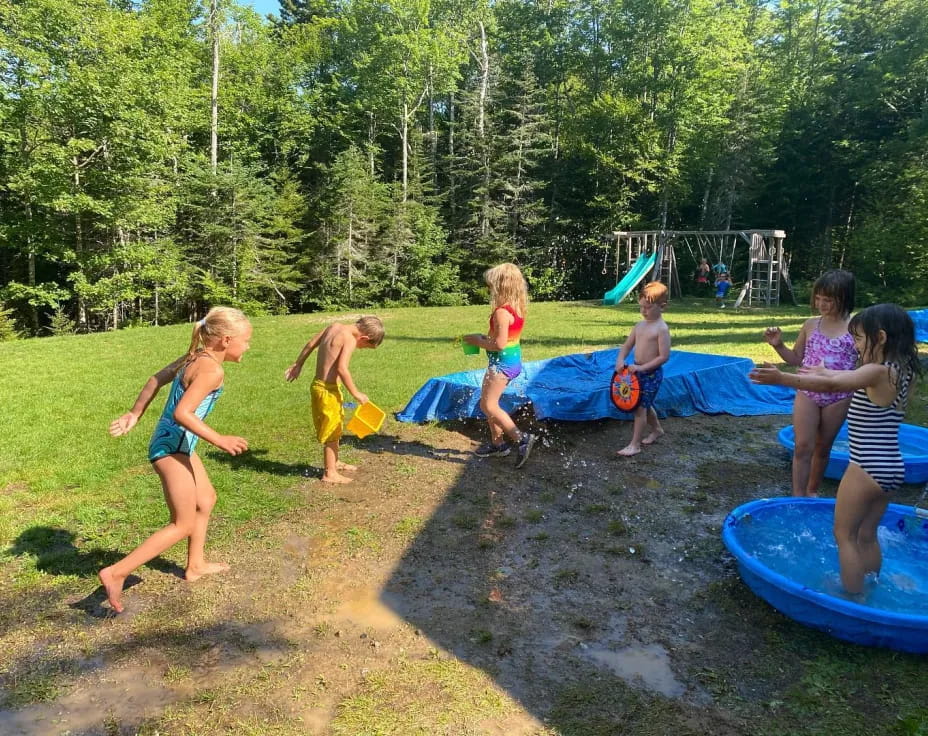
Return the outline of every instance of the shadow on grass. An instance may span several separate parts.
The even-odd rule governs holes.
[[[251,448],[241,455],[235,456],[220,452],[210,452],[210,459],[228,466],[233,470],[245,469],[278,476],[294,476],[311,477],[320,475],[321,471],[318,467],[305,463],[289,463],[268,459],[269,450],[261,448]]]
[[[65,575],[81,577],[94,577],[101,568],[112,565],[126,555],[119,551],[94,548],[86,550],[79,549],[74,543],[76,536],[73,532],[59,528],[43,526],[36,526],[25,530],[16,539],[7,551],[9,555],[34,557],[37,570],[53,575]],[[182,578],[185,570],[175,563],[157,556],[144,566]]]
[[[849,706],[860,682],[843,683],[860,662],[878,655],[894,684],[905,682],[920,664],[919,658],[871,651],[839,642],[787,619],[753,596],[738,579],[733,562],[724,555],[717,530],[726,509],[769,490],[770,478],[783,475],[786,457],[769,458],[757,435],[731,441],[723,433],[741,437],[738,425],[753,419],[711,419],[702,428],[714,435],[687,436],[686,419],[669,420],[663,446],[632,461],[615,460],[606,441],[628,436],[609,421],[589,423],[534,422],[522,411],[516,423],[545,437],[523,471],[514,468],[514,458],[470,459],[395,567],[380,600],[443,650],[486,674],[554,734],[573,736],[748,734],[763,733],[812,733],[801,726],[836,703],[843,711],[841,724],[866,722],[858,733],[865,733],[894,707]],[[815,679],[831,697],[808,697],[808,714],[764,710],[766,701],[799,701],[790,694],[806,670],[822,669]],[[472,421],[441,425],[473,438],[485,432],[482,422]],[[769,732],[747,717],[761,712]],[[713,452],[704,447],[717,432],[720,440]],[[672,443],[681,459],[674,461],[666,443]],[[829,733],[852,733],[839,727]]]
[[[35,569],[50,575],[94,578],[101,568],[114,564],[124,556],[122,552],[96,548],[85,550],[80,549],[74,544],[75,534],[65,529],[42,526],[36,526],[23,531],[6,552],[12,556],[33,558]],[[109,618],[115,614],[111,609],[103,605],[107,598],[103,586],[98,586],[93,592],[82,599],[68,604],[71,608],[80,610],[94,618]],[[143,566],[180,578],[184,577],[184,569],[175,563],[157,556]],[[130,575],[125,581],[124,591],[143,581],[138,575]]]
[[[578,509],[571,500],[571,487],[589,482],[576,472],[597,473],[604,483],[619,466],[611,457],[588,461],[591,435],[604,429],[604,423],[587,423],[577,437],[574,423],[535,423],[525,409],[514,416],[519,426],[543,437],[524,471],[515,469],[515,456],[481,459],[469,456],[442,502],[404,554],[381,595],[381,601],[455,658],[490,675],[500,687],[555,733],[565,736],[610,736],[614,734],[737,734],[718,714],[705,714],[678,696],[684,693],[661,661],[653,670],[666,674],[666,682],[651,688],[633,685],[610,670],[609,662],[620,660],[623,648],[651,644],[648,633],[635,634],[626,622],[628,574],[648,574],[653,562],[646,556],[624,556],[619,552],[640,542],[615,540],[616,552],[607,529],[620,527],[610,514],[611,498],[594,498],[590,487]],[[475,439],[486,433],[484,421],[445,422],[441,426]],[[581,537],[572,533],[579,522],[586,528]],[[666,686],[668,695],[655,691]]]
[[[397,435],[378,434],[362,439],[351,437],[344,438],[342,445],[375,454],[386,454],[412,456],[431,459],[439,458],[450,463],[466,464],[472,457],[471,453],[454,448],[433,447],[421,442],[403,440]],[[438,424],[444,428],[452,422]],[[458,421],[455,425],[463,424]],[[461,429],[458,425],[454,429]]]

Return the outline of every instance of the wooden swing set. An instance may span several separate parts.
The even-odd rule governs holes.
[[[657,254],[654,266],[649,275],[649,280],[658,280],[666,284],[672,296],[683,296],[677,264],[677,248],[684,246],[695,267],[704,257],[716,275],[722,271],[744,276],[742,288],[734,306],[739,307],[745,302],[751,306],[779,306],[781,282],[785,285],[791,300],[795,304],[788,268],[789,260],[784,248],[785,230],[746,229],[742,230],[706,231],[661,230],[641,231],[615,231],[609,239],[615,241],[614,271],[617,283],[622,273],[627,273],[639,258]],[[609,250],[606,250],[603,273],[607,273]]]

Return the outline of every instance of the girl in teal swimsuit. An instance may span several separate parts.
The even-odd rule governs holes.
[[[228,568],[224,564],[206,562],[204,558],[205,537],[211,511],[216,501],[216,495],[201,461],[194,451],[200,437],[233,456],[246,451],[249,443],[244,438],[216,433],[205,422],[222,391],[224,361],[239,362],[248,348],[253,328],[240,310],[217,306],[194,326],[190,348],[187,353],[158,372],[147,381],[131,410],[114,421],[109,430],[112,436],[123,436],[134,427],[162,386],[171,383],[170,394],[152,437],[149,448],[149,458],[160,478],[170,514],[170,521],[119,562],[100,571],[99,576],[111,606],[118,613],[123,611],[121,596],[125,580],[132,571],[159,555],[182,539],[189,540],[185,578],[190,582],[206,574],[221,572]]]

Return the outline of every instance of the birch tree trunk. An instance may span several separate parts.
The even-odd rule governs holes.
[[[485,125],[486,109],[489,86],[489,58],[486,33],[484,23],[479,20],[480,40],[478,64],[480,72],[480,86],[477,116],[477,124],[478,138],[481,151],[484,191],[480,217],[479,230],[481,236],[486,236],[489,230],[490,164]]]
[[[211,173],[215,176],[217,172],[218,156],[218,100],[219,78],[219,45],[218,0],[211,0],[209,22],[212,45],[211,109],[210,148]]]

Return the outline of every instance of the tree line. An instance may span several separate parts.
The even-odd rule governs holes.
[[[597,297],[614,281],[603,236],[617,229],[786,229],[794,279],[811,279],[835,265],[855,271],[863,301],[928,303],[928,17],[920,0],[282,0],[279,15],[264,17],[230,0],[0,0],[0,336],[99,329],[190,320],[212,303],[236,305],[252,313],[402,305],[457,305],[484,298],[479,276],[488,265],[510,259],[522,265],[536,300]]]

